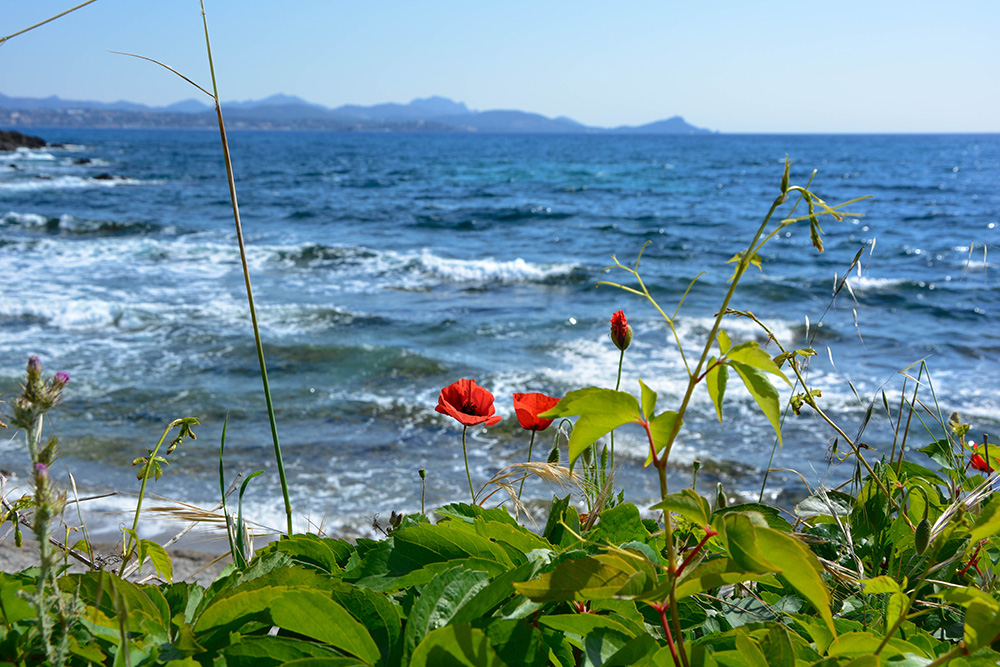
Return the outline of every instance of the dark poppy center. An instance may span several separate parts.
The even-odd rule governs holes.
[[[471,415],[478,416],[477,407],[476,405],[470,402],[466,402],[461,406],[460,411],[465,414]]]

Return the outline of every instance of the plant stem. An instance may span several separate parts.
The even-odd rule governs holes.
[[[154,461],[162,445],[170,431],[177,425],[176,421],[169,423],[154,449],[150,453],[146,463],[143,468],[141,482],[132,526],[122,561],[122,565],[119,571],[119,577],[122,577],[129,562],[131,556],[135,548],[135,539],[133,536],[138,527],[143,499],[148,480],[152,471]]]
[[[536,430],[532,429],[529,444],[529,449],[527,462],[530,463],[532,454],[533,444],[536,434]],[[524,484],[527,476],[527,471],[521,481],[517,496],[518,500],[520,500],[522,493]]]
[[[201,5],[207,52],[212,81],[214,100],[223,150],[232,207],[250,313],[272,438],[275,458],[280,481],[285,509],[288,535],[293,534],[292,510],[277,430],[273,404],[269,386],[259,327],[252,290],[236,192],[233,170],[217,87],[204,4],[202,0]]]
[[[620,387],[623,364],[624,350],[620,350],[620,355],[618,367],[615,391],[619,391]],[[614,471],[615,453],[614,430],[612,430],[610,434],[610,467]],[[651,415],[646,416],[651,418]]]
[[[468,461],[466,443],[466,433],[468,427],[463,425],[462,438],[463,459],[464,459],[470,493],[472,498],[471,502],[475,505],[475,492],[473,488]]]

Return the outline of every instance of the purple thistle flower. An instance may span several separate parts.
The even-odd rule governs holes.
[[[56,374],[54,379],[59,385],[64,386],[69,382],[70,378],[69,374],[61,371]]]

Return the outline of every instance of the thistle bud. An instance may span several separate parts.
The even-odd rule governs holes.
[[[618,349],[622,351],[626,350],[629,346],[631,342],[633,334],[632,327],[628,325],[627,320],[622,309],[614,313],[611,319],[611,331],[610,335],[613,342]]]
[[[42,371],[42,365],[38,356],[32,355],[28,359],[26,371],[30,379],[31,378],[36,377],[40,375]]]

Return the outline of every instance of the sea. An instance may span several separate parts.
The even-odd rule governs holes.
[[[476,489],[505,467],[527,460],[529,437],[513,414],[512,393],[537,391],[560,397],[583,386],[616,387],[620,354],[609,338],[610,316],[623,309],[635,335],[623,358],[620,389],[639,395],[639,378],[658,394],[657,412],[677,408],[729,285],[735,255],[747,246],[778,194],[786,158],[793,184],[806,186],[831,206],[860,197],[842,220],[820,217],[825,252],[813,248],[807,220],[779,230],[739,285],[730,307],[754,313],[784,348],[813,348],[805,374],[824,411],[875,460],[890,456],[908,424],[907,456],[932,466],[916,449],[943,436],[940,420],[957,411],[972,427],[970,438],[1000,440],[1000,247],[1000,135],[735,135],[663,136],[235,131],[229,137],[249,264],[296,529],[366,537],[392,516],[469,499],[460,425],[434,410],[441,388],[468,377],[494,394],[499,425],[468,430],[468,460]],[[197,437],[172,452],[145,505],[214,507],[220,500],[220,446],[225,423],[224,484],[262,470],[246,487],[242,512],[255,524],[281,531],[285,521],[219,137],[211,131],[32,128],[53,147],[0,154],[0,400],[15,397],[28,355],[39,355],[46,371],[71,374],[63,402],[46,418],[45,435],[61,442],[60,484],[89,500],[79,503],[94,536],[113,536],[132,519],[139,484],[133,460],[147,455],[172,419],[195,417]],[[696,485],[708,497],[721,485],[732,502],[763,500],[787,508],[819,486],[835,487],[855,473],[842,439],[810,409],[785,416],[782,445],[752,398],[733,374],[720,422],[704,387],[698,385],[669,463],[670,489]],[[656,470],[642,467],[648,450],[637,425],[616,430],[615,489],[645,509],[659,494]],[[0,462],[11,499],[31,491],[23,434],[1,431]],[[530,478],[523,499],[543,522],[545,501],[570,494],[585,509],[582,491]],[[766,330],[747,318],[728,316],[722,325],[734,343],[757,341],[774,356],[780,352]],[[566,425],[537,433],[532,459],[544,460],[555,446],[566,464]],[[675,327],[684,355],[656,306],[630,291],[640,284],[616,262],[633,269]],[[143,531],[162,531],[165,514],[152,514],[141,523]],[[919,405],[911,419],[899,410],[916,392]],[[777,380],[783,400],[798,391]],[[792,197],[767,228],[791,210]]]

